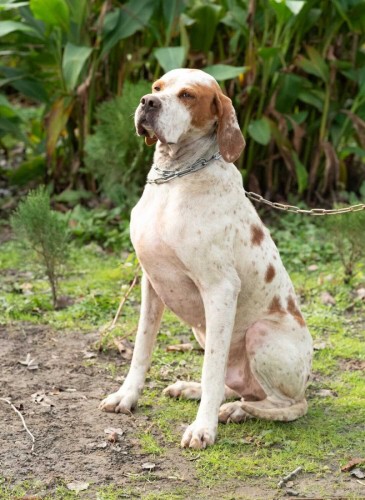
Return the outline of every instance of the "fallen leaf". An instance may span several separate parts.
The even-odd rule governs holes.
[[[285,492],[286,495],[295,497],[299,496],[299,492],[295,490],[291,489],[286,489]]]
[[[105,449],[108,445],[106,441],[104,441],[100,443],[92,442],[93,443],[88,443],[87,446],[88,448],[97,449]]]
[[[321,293],[321,300],[324,305],[335,305],[336,303],[335,299],[334,298],[329,292],[325,291]]]
[[[97,354],[93,352],[83,351],[84,354],[83,359],[89,359],[96,358]]]
[[[74,491],[77,493],[78,493],[81,491],[83,491],[89,488],[89,483],[80,481],[74,481],[76,482],[69,483],[66,485],[69,490]]]
[[[164,365],[166,366],[162,366],[159,372],[160,377],[158,377],[162,380],[169,380],[173,371],[173,369],[168,366]]]
[[[364,479],[365,477],[365,472],[359,468],[354,468],[350,473],[350,475],[355,477],[359,479]]]
[[[33,285],[30,283],[23,283],[19,285],[19,289],[21,290],[24,295],[31,295],[33,294],[32,289],[33,289]]]
[[[356,290],[356,293],[359,299],[361,300],[365,300],[365,288],[360,288]]]
[[[32,359],[29,353],[28,353],[25,360],[20,360],[19,363],[24,366],[27,366],[28,370],[35,370],[39,368],[39,366],[35,361],[35,359]]]
[[[48,394],[55,395],[64,392],[71,393],[76,392],[78,391],[74,388],[66,388],[54,386],[52,388],[52,392],[51,392]]]
[[[193,350],[193,345],[190,343],[186,343],[184,344],[170,345],[166,347],[166,351],[169,352],[185,352]]]
[[[337,393],[336,392],[329,389],[322,389],[316,392],[316,394],[317,396],[322,397],[337,397]]]
[[[327,348],[327,346],[326,342],[315,342],[313,345],[313,349],[316,350],[323,350],[323,349]]]
[[[50,408],[55,406],[55,404],[43,393],[35,393],[31,395],[31,397],[33,402],[42,406]]]
[[[345,465],[341,468],[342,473],[343,472],[347,472],[354,468],[357,465],[364,464],[365,462],[365,458],[353,458]]]
[[[120,354],[124,359],[129,360],[132,358],[133,350],[133,345],[127,339],[117,340],[119,339],[114,339],[114,344],[117,348]]]
[[[155,463],[147,462],[145,463],[143,463],[141,467],[142,467],[142,469],[151,471],[155,469],[156,468],[156,464]]]
[[[314,265],[311,265],[307,267],[308,271],[312,271],[311,272],[318,270],[318,265],[312,264]]]
[[[118,441],[121,436],[123,436],[124,432],[121,428],[106,428],[108,429],[104,429],[104,433],[107,434],[107,440],[112,443],[114,443]]]

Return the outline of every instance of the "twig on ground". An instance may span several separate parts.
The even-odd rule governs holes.
[[[33,445],[32,443],[31,453],[34,449],[35,441],[35,439],[33,435],[28,428],[26,424],[23,416],[19,410],[11,403],[11,401],[5,398],[0,397],[0,400],[5,402],[11,406],[14,411],[18,414],[21,419],[23,426],[31,438]]]
[[[128,297],[136,284],[141,267],[142,266],[138,265],[136,272],[130,286],[125,294],[122,298],[118,307],[117,311],[113,320],[110,326],[103,328],[100,334],[99,345],[99,351],[103,350],[102,349],[102,340],[104,336],[115,328],[117,322],[123,307]]]
[[[295,476],[303,469],[302,466],[297,467],[297,468],[282,479],[279,482],[277,486],[280,488],[281,488],[291,479]]]
[[[116,325],[116,323],[118,319],[122,309],[128,297],[135,285],[137,281],[140,269],[140,265],[138,265],[135,275],[131,284],[129,288],[123,298],[122,298],[117,311],[110,328],[113,329]]]

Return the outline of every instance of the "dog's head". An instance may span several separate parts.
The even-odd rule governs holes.
[[[146,144],[151,145],[160,140],[161,143],[176,144],[183,140],[194,140],[216,130],[219,149],[224,159],[228,162],[233,162],[239,157],[245,145],[245,142],[238,124],[235,112],[230,99],[224,95],[215,79],[203,71],[192,69],[177,69],[169,72],[153,84],[152,93],[143,96],[135,114],[135,122],[137,134],[145,136]]]

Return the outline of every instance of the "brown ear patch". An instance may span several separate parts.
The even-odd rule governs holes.
[[[251,226],[251,241],[252,245],[257,245],[257,246],[261,245],[262,242],[265,236],[263,231],[261,227],[259,225],[255,224],[254,224],[252,225]]]
[[[236,114],[234,108],[230,99],[221,92],[216,94],[213,107],[217,107],[218,122],[217,138],[220,152],[224,160],[231,163],[237,160],[245,146],[245,142],[238,124]]]

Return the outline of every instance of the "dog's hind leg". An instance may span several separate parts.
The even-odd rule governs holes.
[[[170,385],[163,390],[163,394],[174,398],[178,398],[192,400],[201,400],[201,383],[195,382],[178,381]],[[237,399],[241,396],[235,391],[226,386],[225,385],[224,400],[229,399]]]
[[[311,337],[305,325],[296,323],[291,317],[285,317],[280,322],[264,320],[256,323],[247,330],[245,341],[247,357],[253,375],[264,391],[266,397],[259,401],[247,401],[243,399],[239,402],[228,403],[220,407],[219,422],[240,422],[250,417],[254,417],[268,420],[287,421],[294,420],[306,414],[307,410],[307,403],[304,396],[305,388],[309,378],[312,353]]]

